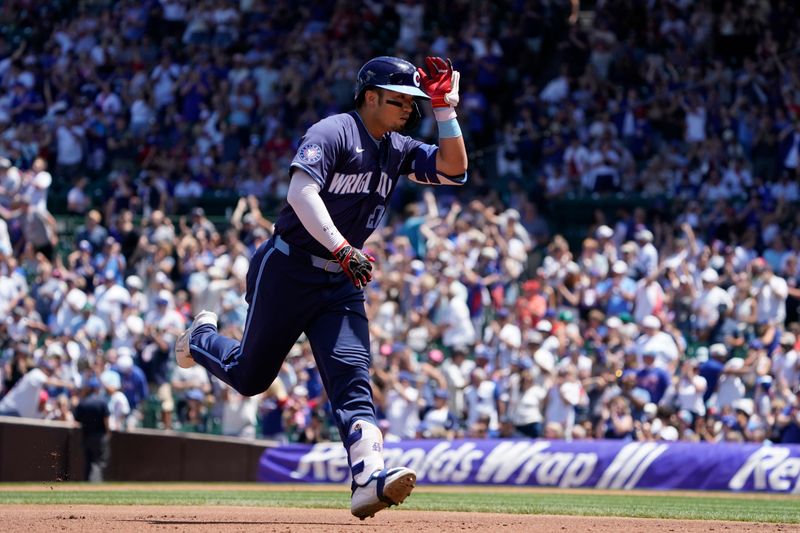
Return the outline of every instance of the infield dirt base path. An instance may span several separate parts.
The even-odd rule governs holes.
[[[86,531],[93,532],[138,532],[159,531],[182,532],[220,531],[225,532],[341,532],[345,531],[402,533],[406,532],[501,531],[548,532],[591,532],[658,533],[760,531],[800,532],[800,526],[756,523],[602,517],[431,512],[392,510],[382,512],[363,522],[352,517],[347,510],[215,506],[209,507],[171,506],[9,505],[0,505],[0,523],[4,532]]]

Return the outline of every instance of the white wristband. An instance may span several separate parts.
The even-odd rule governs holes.
[[[457,118],[456,112],[454,107],[449,106],[447,107],[433,108],[434,115],[437,122],[442,122]]]

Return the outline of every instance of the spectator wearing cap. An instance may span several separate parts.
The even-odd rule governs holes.
[[[755,371],[752,366],[748,365],[750,358],[747,360],[737,357],[732,357],[725,362],[717,385],[715,405],[718,413],[724,413],[729,412],[734,402],[744,397],[746,392],[746,387],[742,377]],[[751,349],[760,349],[761,345],[760,341],[751,341],[750,345]]]
[[[154,320],[145,319],[145,329],[140,358],[140,366],[145,375],[151,393],[159,398],[161,410],[162,424],[167,429],[172,428],[172,418],[175,407],[170,381],[171,355],[173,346],[180,329],[173,324],[183,321],[183,317],[173,309],[165,309],[169,304],[167,300],[166,295],[159,294],[160,300],[156,300],[158,319]]]
[[[615,233],[611,227],[605,224],[602,224],[595,229],[594,236],[598,243],[598,252],[604,256],[608,262],[607,270],[618,258],[617,244],[613,238]]]
[[[47,201],[48,191],[52,183],[52,176],[47,170],[47,163],[45,159],[38,157],[34,160],[31,170],[31,178],[26,192],[26,196],[30,204],[32,209],[49,214],[47,207]]]
[[[665,299],[666,297],[664,289],[658,280],[658,276],[662,273],[662,269],[659,268],[640,278],[636,283],[636,287],[633,316],[636,323],[641,323],[644,318],[649,315],[658,315],[662,313],[665,307]]]
[[[672,382],[671,375],[663,368],[656,366],[656,361],[658,357],[658,352],[653,349],[648,349],[643,351],[642,356],[642,366],[637,373],[637,385],[648,392],[653,403],[660,404]]]
[[[172,294],[167,289],[160,289],[156,295],[154,303],[155,307],[148,312],[144,319],[146,324],[161,331],[177,337],[185,326],[185,319],[174,307]]]
[[[115,325],[120,323],[122,318],[124,308],[131,305],[131,295],[129,291],[117,281],[117,277],[118,273],[113,270],[106,270],[102,272],[102,283],[96,286],[94,293],[95,306],[97,310],[97,315],[104,320],[109,331],[113,331]]]
[[[785,279],[773,273],[772,269],[768,263],[759,257],[752,262],[750,267],[754,281],[753,286],[757,309],[757,315],[756,319],[758,324],[776,328],[783,324],[786,318],[786,301],[788,297],[788,285]]]
[[[772,354],[772,365],[771,372],[774,377],[775,383],[775,391],[785,397],[789,397],[792,391],[797,389],[800,384],[800,356],[796,347],[797,343],[795,334],[790,332],[784,332],[780,338],[779,347]]]
[[[390,424],[388,433],[401,439],[414,438],[420,421],[419,416],[419,411],[422,406],[421,396],[416,386],[417,376],[410,371],[401,371],[395,376],[389,373],[388,389],[385,394],[385,402],[384,411]]]
[[[452,348],[451,357],[445,360],[442,366],[442,372],[446,380],[450,399],[450,405],[452,410],[459,415],[464,412],[464,390],[469,382],[469,377],[472,371],[475,367],[475,362],[467,358],[468,350],[467,346],[456,346]]]
[[[582,244],[581,254],[577,261],[581,271],[586,272],[595,272],[598,277],[603,278],[607,276],[609,269],[609,260],[607,256],[600,251],[600,244],[597,240],[590,238],[585,238]]]
[[[531,327],[546,315],[548,304],[548,300],[544,292],[542,284],[539,280],[533,279],[524,282],[522,286],[522,293],[517,299],[516,304],[516,312],[523,327]]]
[[[508,363],[511,359],[519,356],[519,352],[522,347],[522,332],[510,310],[506,306],[497,310],[496,319],[490,323],[484,335],[484,344],[496,350],[497,357],[494,364],[500,368],[507,367]]]
[[[128,290],[130,295],[131,307],[139,314],[145,313],[149,308],[147,295],[144,291],[144,282],[139,276],[135,275],[126,276],[125,285]]]
[[[216,228],[212,222],[207,217],[205,211],[202,207],[194,207],[190,212],[191,217],[190,226],[192,233],[196,235],[199,231],[204,231],[207,235],[211,235],[217,232]]]
[[[721,343],[716,343],[707,348],[703,347],[697,348],[697,356],[700,363],[698,374],[706,380],[707,384],[707,389],[703,396],[703,401],[708,403],[709,399],[716,390],[717,385],[727,359],[728,351],[725,345]],[[702,357],[702,350],[707,350],[708,356],[707,358]]]
[[[635,236],[638,246],[638,252],[634,264],[634,268],[640,277],[647,277],[655,273],[659,263],[659,256],[658,251],[653,243],[654,237],[652,232],[644,227],[636,231]]]
[[[678,409],[688,411],[692,416],[691,424],[699,417],[704,417],[706,413],[706,407],[703,398],[707,390],[708,386],[706,379],[699,374],[699,362],[695,359],[687,359],[682,362],[679,378],[674,390],[675,399]]]
[[[640,364],[643,353],[648,351],[659,354],[656,365],[668,371],[672,374],[676,371],[681,353],[673,337],[667,333],[661,330],[662,325],[660,320],[656,316],[648,315],[641,320],[641,334],[636,340],[636,349]]]
[[[489,435],[496,435],[499,430],[500,389],[483,368],[477,367],[470,373],[470,383],[464,390],[466,414],[466,426],[469,428],[476,424],[481,417],[487,417]]]
[[[82,288],[91,290],[94,284],[95,266],[92,244],[87,240],[81,240],[78,244],[76,250],[69,254],[67,258],[67,268],[69,273],[66,277],[67,282],[74,277],[79,277],[83,278]]]
[[[134,417],[136,416],[141,404],[149,395],[149,390],[146,377],[142,369],[135,364],[133,358],[134,352],[130,348],[120,347],[118,350],[118,356],[116,364],[111,368],[119,373],[121,380],[121,390],[125,395],[127,399]]]
[[[207,403],[207,395],[198,389],[191,389],[186,392],[185,397],[186,401],[184,407],[184,412],[180,415],[181,422],[179,429],[182,431],[205,433],[209,431],[210,419]]]
[[[694,291],[695,299],[692,306],[696,316],[695,321],[695,327],[699,339],[704,340],[709,339],[713,328],[719,323],[721,310],[732,310],[733,302],[729,294],[717,284],[719,277],[717,271],[709,267],[702,271],[700,276],[702,287],[700,291]]]
[[[581,397],[586,395],[580,382],[577,378],[577,371],[571,364],[558,369],[554,380],[547,393],[545,413],[545,427],[549,424],[557,424],[564,436],[571,436],[576,417],[576,408],[581,401]]]
[[[81,397],[74,411],[75,420],[81,425],[85,460],[85,471],[84,480],[94,482],[102,482],[104,478],[104,473],[109,457],[109,419],[110,413],[107,400],[100,392],[102,386],[100,381],[96,376],[92,375],[85,380],[81,389]]]
[[[476,333],[470,315],[467,299],[468,293],[466,287],[455,279],[448,283],[446,288],[447,299],[446,310],[444,314],[444,321],[440,325],[442,333],[442,343],[446,348],[451,348],[457,345],[470,345],[476,342]]]
[[[597,291],[599,301],[604,307],[605,313],[610,316],[628,313],[632,311],[636,293],[636,284],[631,278],[627,276],[628,270],[628,264],[621,260],[618,260],[612,264],[610,277],[598,284]]]
[[[521,371],[510,376],[507,389],[504,395],[506,403],[505,413],[509,418],[516,431],[529,438],[540,438],[543,433],[543,426],[544,420],[543,409],[549,386],[549,372],[545,374],[541,367],[535,368],[529,359],[524,359]]]
[[[779,436],[779,442],[783,444],[800,444],[800,394],[796,394],[792,400],[790,400],[776,418],[775,425],[775,429]]]
[[[541,343],[541,348],[546,350],[554,354],[559,354],[562,350],[562,343],[559,337],[552,321],[548,319],[544,319],[537,322],[535,328],[542,335],[543,339]]]
[[[427,429],[428,436],[432,438],[444,438],[450,440],[455,439],[456,432],[459,428],[457,419],[450,409],[448,404],[449,394],[446,389],[437,389],[433,395],[433,404],[425,413],[423,417],[422,422]]]
[[[121,390],[122,384],[121,377],[117,371],[108,368],[101,373],[100,377],[100,381],[108,398],[108,406],[109,414],[108,427],[109,431],[126,431],[128,427],[128,417],[131,412],[131,408],[126,396]]]

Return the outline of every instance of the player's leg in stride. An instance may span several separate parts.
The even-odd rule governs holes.
[[[175,353],[177,365],[182,368],[192,368],[196,363],[191,355],[189,345],[191,336],[194,330],[199,327],[205,325],[211,325],[216,329],[218,321],[218,316],[214,313],[203,309],[195,318],[192,324],[184,331],[175,344]]]
[[[391,506],[401,504],[410,495],[416,484],[416,473],[407,467],[385,468],[383,457],[383,439],[379,428],[369,422],[357,420],[353,424],[345,444],[352,473],[351,513],[362,520],[368,517],[372,517],[378,512]]]

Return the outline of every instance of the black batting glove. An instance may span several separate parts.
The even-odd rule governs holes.
[[[345,273],[354,285],[355,287],[360,289],[373,279],[372,273],[374,258],[354,247],[346,241],[334,251],[333,254]]]

